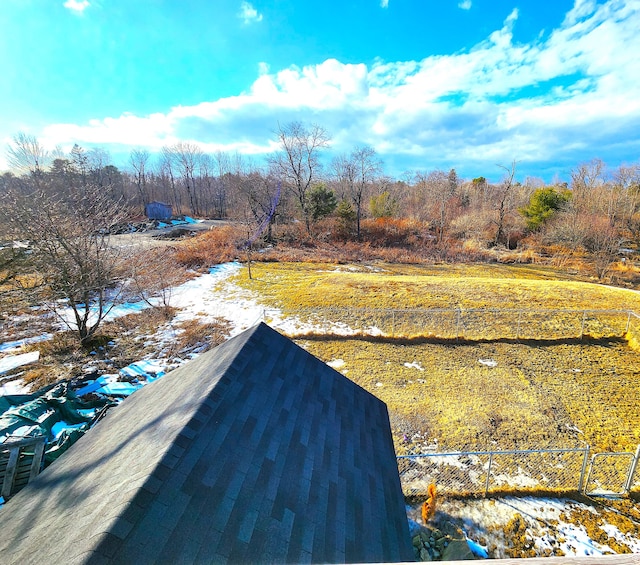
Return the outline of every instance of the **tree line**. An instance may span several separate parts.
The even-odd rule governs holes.
[[[503,178],[499,183],[489,183],[483,175],[472,179],[460,179],[455,170],[407,171],[397,180],[385,174],[382,160],[371,146],[362,145],[329,159],[330,134],[321,126],[293,122],[277,127],[276,136],[279,148],[260,165],[243,155],[218,152],[213,155],[205,153],[195,143],[181,142],[164,147],[156,157],[141,148],[131,151],[127,165],[121,169],[113,165],[108,153],[102,149],[85,150],[77,145],[66,155],[59,151],[49,153],[33,136],[17,134],[7,152],[8,162],[15,172],[0,175],[0,190],[5,190],[35,183],[47,184],[54,190],[65,184],[83,184],[107,188],[116,203],[127,206],[133,214],[143,215],[146,204],[156,200],[170,204],[175,214],[220,219],[239,220],[262,216],[269,207],[279,184],[282,188],[273,222],[301,221],[310,235],[315,223],[330,215],[340,220],[348,236],[360,240],[362,220],[369,218],[395,217],[422,222],[438,241],[473,238],[484,245],[513,247],[525,237],[533,234],[545,241],[575,248],[581,245],[593,250],[605,231],[614,239],[636,242],[640,233],[640,164],[624,165],[610,172],[600,160],[579,164],[572,170],[570,181],[547,184],[536,178],[517,179],[517,162],[502,166]]]
[[[76,144],[68,154],[58,150],[49,153],[35,137],[18,133],[8,147],[7,158],[12,171],[0,175],[2,240],[29,240],[32,264],[54,293],[75,304],[74,315],[84,340],[93,334],[96,321],[85,305],[113,303],[114,283],[122,258],[107,239],[114,228],[143,217],[145,205],[156,200],[172,205],[173,214],[234,221],[247,226],[248,239],[258,225],[261,238],[274,241],[276,227],[298,225],[299,238],[331,237],[343,241],[367,241],[366,222],[396,227],[411,225],[422,245],[439,249],[472,244],[482,248],[545,248],[559,254],[582,253],[589,257],[598,276],[603,278],[622,247],[636,248],[640,237],[640,165],[632,163],[611,171],[598,159],[574,167],[569,182],[547,183],[532,177],[518,180],[517,162],[502,166],[502,181],[493,184],[482,176],[462,180],[455,170],[408,171],[397,180],[385,174],[383,161],[372,146],[356,145],[347,153],[330,156],[331,135],[321,126],[293,122],[279,126],[275,134],[278,149],[260,165],[240,154],[206,154],[195,143],[181,142],[163,148],[156,157],[141,148],[131,151],[126,167],[115,167],[107,151],[97,148],[86,150]],[[18,254],[11,246],[4,246],[0,271],[7,279]]]

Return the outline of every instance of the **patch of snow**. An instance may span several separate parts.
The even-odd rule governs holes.
[[[15,395],[30,394],[30,387],[26,385],[22,379],[17,379],[9,381],[0,384],[0,396]]]
[[[473,466],[480,464],[479,456],[473,455],[462,455],[458,456],[456,455],[446,456],[448,455],[441,456],[436,455],[432,456],[429,456],[426,460],[439,466],[449,465],[464,470],[468,469],[469,465],[467,462],[462,460],[463,458],[469,460]]]
[[[0,360],[0,375],[1,375],[17,368],[25,365],[37,362],[40,355],[39,351],[32,352],[16,355],[7,356],[1,359]]]
[[[410,518],[408,518],[410,537],[414,537],[414,536],[419,534],[422,529],[422,526],[416,521]],[[407,507],[407,511],[411,511],[411,507]]]
[[[12,352],[20,349],[26,345],[40,342],[45,341],[52,339],[53,335],[49,333],[45,333],[40,335],[9,342],[0,343],[0,353]]]
[[[229,284],[221,293],[213,289],[240,270],[242,264],[235,262],[218,265],[210,269],[209,273],[197,277],[173,289],[171,297],[171,305],[179,310],[173,321],[182,322],[198,319],[204,322],[212,321],[216,318],[223,318],[231,323],[230,338],[253,326],[263,318],[263,309],[256,301],[246,296],[246,292]]]
[[[327,365],[337,370],[345,366],[346,364],[344,360],[340,359],[334,359],[336,360],[328,361]]]
[[[598,556],[608,553],[614,553],[608,545],[601,544],[589,538],[584,527],[561,519],[562,514],[569,516],[574,509],[586,510],[598,514],[594,508],[570,499],[561,499],[526,497],[506,497],[497,499],[473,500],[444,500],[439,503],[438,516],[447,523],[459,523],[464,530],[466,538],[471,541],[481,539],[483,545],[477,544],[480,548],[496,547],[490,558],[505,558],[509,540],[504,537],[503,527],[518,514],[524,519],[526,530],[526,537],[531,539],[537,554],[541,556],[560,550],[568,557]],[[640,538],[634,534],[622,534],[615,526],[605,523],[602,527],[606,534],[629,547],[633,553],[640,553]],[[408,517],[417,521],[420,515],[420,506],[406,508]]]
[[[496,486],[509,485],[507,486],[526,488],[528,487],[533,488],[540,484],[540,480],[536,478],[533,478],[524,473],[521,468],[518,468],[518,473],[506,475],[492,473],[492,481]]]
[[[231,322],[233,328],[230,334],[230,338],[256,324],[263,316],[263,309],[255,300],[242,297],[240,289],[230,286],[222,294],[213,290],[217,285],[234,274],[241,268],[241,264],[236,261],[215,266],[206,274],[201,275],[173,289],[171,296],[171,305],[179,310],[174,320],[178,322],[189,321],[197,318],[204,322],[211,321],[215,318],[223,318]],[[120,304],[112,307],[104,320],[112,320],[130,314],[139,312],[151,306],[145,300],[136,302]],[[74,327],[74,315],[70,309],[65,309],[60,315],[70,327]],[[160,303],[151,298],[151,304]]]
[[[498,365],[497,361],[496,361],[492,359],[479,359],[479,363],[486,366],[490,367],[494,367]]]
[[[601,526],[603,531],[610,537],[615,539],[619,543],[625,544],[631,549],[632,553],[640,553],[640,538],[633,538],[630,534],[626,534],[620,531],[618,527],[614,525],[610,524],[605,524]]]
[[[421,365],[421,364],[415,361],[411,363],[405,362],[404,365],[405,367],[410,368],[414,368],[419,370],[420,371],[424,371],[424,369]]]
[[[570,500],[526,497],[520,498],[510,497],[502,502],[503,507],[521,514],[526,521],[532,537],[538,540],[536,545],[541,548],[550,547],[548,538],[555,540],[557,544],[567,556],[599,556],[606,552],[615,553],[607,546],[596,542],[590,539],[584,526],[573,524],[561,520],[561,513],[568,515],[574,509],[588,510],[594,514],[598,514],[596,510],[589,506]],[[629,539],[619,539],[629,546]],[[617,529],[615,526],[606,526]],[[636,538],[636,543],[640,544]]]

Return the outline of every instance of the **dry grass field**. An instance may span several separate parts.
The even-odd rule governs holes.
[[[328,363],[339,359],[338,370],[386,402],[389,407],[397,453],[419,453],[437,444],[439,450],[499,450],[581,446],[586,443],[598,450],[633,450],[640,442],[640,414],[637,409],[637,400],[640,396],[640,357],[621,340],[608,340],[574,344],[545,345],[504,343],[429,344],[407,345],[346,339],[342,340],[305,340],[300,342],[307,350]]]
[[[388,403],[397,453],[418,453],[437,444],[439,449],[523,449],[543,447],[576,447],[588,444],[597,450],[633,450],[640,442],[640,415],[636,407],[640,392],[640,357],[623,336],[626,319],[623,315],[617,323],[599,320],[587,325],[586,339],[557,339],[566,329],[559,317],[554,330],[522,342],[501,339],[500,321],[489,319],[487,335],[459,341],[449,340],[410,339],[397,330],[393,338],[322,336],[299,337],[299,343],[326,362],[333,362],[342,373]],[[253,265],[254,280],[249,280],[243,272],[237,282],[259,293],[266,307],[275,307],[303,316],[314,310],[331,306],[349,308],[411,308],[512,309],[615,309],[640,311],[640,295],[635,292],[569,279],[550,269],[528,266],[484,265],[423,266],[389,265],[362,266],[268,263]],[[351,314],[345,309],[345,323]]]
[[[414,308],[465,308],[628,309],[640,312],[640,294],[624,289],[613,288],[574,279],[549,267],[533,265],[474,264],[438,265],[396,265],[392,264],[358,265],[339,265],[304,263],[257,263],[252,266],[253,280],[248,280],[245,273],[239,275],[237,282],[260,294],[267,305],[288,309],[334,306],[407,309]]]

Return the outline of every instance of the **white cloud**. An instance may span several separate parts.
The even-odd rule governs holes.
[[[461,9],[466,10],[470,10],[472,6],[472,0],[462,0],[458,3],[458,7]]]
[[[66,0],[63,5],[66,8],[74,12],[81,13],[90,6],[90,2],[87,0]]]
[[[597,4],[596,0],[574,0],[574,6],[567,14],[565,18],[564,25],[572,25],[584,18],[593,14],[597,8]]]
[[[371,143],[383,156],[415,156],[421,167],[481,163],[491,167],[500,162],[546,160],[567,155],[575,147],[586,144],[593,148],[593,156],[605,157],[607,146],[635,143],[635,161],[639,151],[636,131],[640,124],[640,40],[640,7],[637,1],[612,0],[598,6],[579,1],[559,28],[526,44],[514,44],[512,35],[519,11],[510,12],[502,27],[468,51],[428,57],[420,61],[389,62],[377,61],[371,65],[343,63],[331,58],[319,64],[271,71],[266,63],[259,64],[257,77],[249,89],[241,94],[189,106],[177,106],[164,113],[142,116],[129,115],[92,121],[85,125],[59,124],[49,126],[43,132],[49,145],[75,142],[156,148],[182,140],[197,142],[206,150],[236,150],[254,155],[274,150],[272,131],[278,122],[294,120],[319,122],[332,134],[336,151],[343,151],[357,143]]]
[[[388,8],[389,0],[381,0],[380,2],[380,6],[383,8]]]
[[[262,21],[263,15],[257,11],[255,7],[249,2],[243,1],[240,7],[240,11],[237,16],[242,19],[245,24]]]

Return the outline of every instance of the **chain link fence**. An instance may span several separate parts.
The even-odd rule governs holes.
[[[509,451],[429,453],[396,457],[404,496],[426,496],[429,484],[434,482],[439,492],[460,495],[485,495],[497,491],[525,492],[534,490],[582,492],[589,495],[618,495],[640,489],[640,445],[636,452],[606,453],[593,454],[590,459],[590,448],[522,450]]]
[[[508,309],[388,309],[333,307],[318,307],[313,309],[265,310],[263,316],[266,321],[290,337],[299,337],[310,334],[382,336],[400,338],[419,338],[477,340],[536,340],[581,339],[586,336],[597,338],[623,337],[631,331],[640,338],[640,318],[631,311],[619,310]]]

